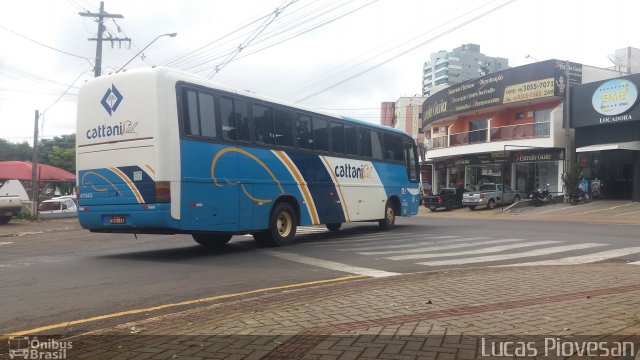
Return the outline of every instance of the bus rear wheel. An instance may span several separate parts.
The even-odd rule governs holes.
[[[297,227],[297,216],[295,211],[291,205],[285,202],[281,202],[276,204],[272,211],[269,222],[269,229],[253,234],[254,238],[259,245],[264,246],[283,246],[291,244],[294,239]]]
[[[394,227],[395,223],[395,216],[396,216],[393,204],[390,200],[387,200],[387,202],[385,206],[385,217],[382,219],[378,221],[379,226],[381,230],[390,230]]]
[[[232,236],[231,234],[206,234],[201,233],[197,234],[192,234],[193,239],[199,244],[203,246],[213,248],[217,247],[221,247],[228,243]]]

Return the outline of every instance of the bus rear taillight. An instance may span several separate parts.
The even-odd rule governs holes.
[[[166,203],[170,202],[171,198],[170,191],[170,182],[168,181],[159,181],[155,182],[155,187],[156,203]]]

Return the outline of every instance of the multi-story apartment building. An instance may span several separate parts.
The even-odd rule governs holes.
[[[423,72],[423,96],[429,96],[446,87],[492,73],[498,71],[504,70],[508,68],[508,61],[506,58],[494,57],[490,57],[480,53],[480,45],[474,44],[465,44],[449,52],[445,51],[439,51],[431,54],[429,59],[424,63]]]
[[[395,102],[382,102],[381,104],[380,125],[394,127],[395,123]]]
[[[528,193],[538,187],[549,184],[552,192],[561,193],[563,189],[561,178],[563,171],[571,165],[571,160],[575,155],[573,132],[566,124],[564,101],[568,83],[573,85],[601,80],[619,76],[619,72],[570,63],[567,81],[566,61],[549,60],[505,70],[451,86],[427,98],[423,106],[423,122],[425,135],[427,139],[427,163],[432,165],[432,178],[434,191],[438,191],[444,187],[464,187],[470,190],[477,189],[479,185],[490,182],[506,184],[524,193]]]

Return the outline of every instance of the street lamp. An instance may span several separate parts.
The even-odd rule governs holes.
[[[538,62],[538,60],[534,57],[529,54],[528,54],[524,57],[526,58],[530,58],[534,60],[536,62]]]
[[[177,33],[165,33],[167,34],[162,34],[158,36],[147,45],[135,55],[126,63],[119,69],[115,72],[117,73],[124,69],[127,65],[131,62],[156,41],[160,38],[166,36],[173,37],[177,36]]]

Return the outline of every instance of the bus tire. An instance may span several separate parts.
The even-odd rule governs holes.
[[[386,201],[385,210],[385,217],[382,219],[378,221],[379,226],[381,230],[390,230],[394,227],[395,223],[395,218],[396,216],[393,204],[391,200],[390,199]]]
[[[193,239],[199,244],[203,246],[213,248],[217,247],[221,247],[228,243],[232,236],[231,234],[209,234],[200,233],[196,234],[192,234]]]
[[[291,244],[294,240],[297,226],[297,216],[295,211],[289,203],[285,202],[279,202],[274,207],[271,213],[269,224],[269,229],[259,232],[253,234],[254,238],[259,245],[264,246],[283,246]]]
[[[332,232],[336,232],[340,230],[342,223],[338,223],[340,222],[336,223],[330,223],[326,224],[327,229]]]

